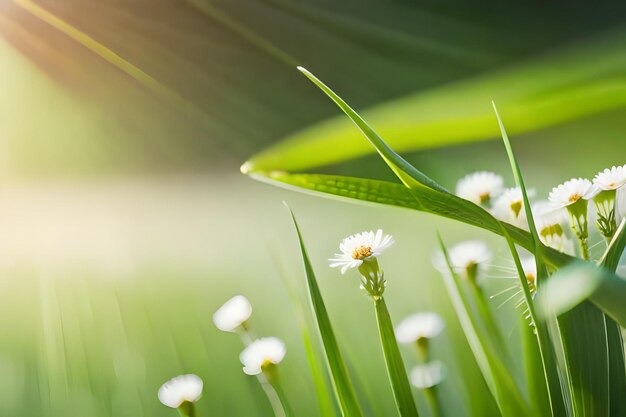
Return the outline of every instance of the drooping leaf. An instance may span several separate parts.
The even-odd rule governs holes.
[[[522,393],[512,377],[509,370],[503,362],[491,340],[487,335],[481,333],[479,326],[471,311],[471,304],[462,290],[460,280],[450,262],[446,248],[439,236],[440,247],[448,267],[448,273],[441,274],[443,278],[445,286],[477,363],[488,386],[501,412],[504,417],[517,416],[528,416],[530,408],[526,402]]]
[[[500,223],[482,208],[470,202],[448,193],[441,193],[427,187],[416,189],[409,189],[403,185],[386,181],[339,176],[316,174],[293,174],[285,172],[274,171],[267,173],[255,173],[250,175],[255,179],[286,188],[306,192],[312,192],[318,195],[334,198],[346,199],[353,202],[381,204],[411,209],[434,214],[459,221],[501,235],[503,226],[516,243],[530,251],[534,247],[530,235],[525,231],[506,223]],[[574,258],[550,248],[542,247],[542,251],[547,262],[556,267],[569,263]]]
[[[298,237],[303,260],[310,300],[324,349],[329,371],[337,399],[344,417],[359,417],[363,415],[359,404],[349,375],[342,355],[340,350],[320,291],[311,265],[308,256],[300,230],[294,215],[291,213],[294,224]]]
[[[382,297],[374,301],[380,339],[389,378],[396,405],[401,417],[411,416],[417,417],[418,413],[416,408],[403,359],[399,350],[396,339],[393,326],[384,298]]]

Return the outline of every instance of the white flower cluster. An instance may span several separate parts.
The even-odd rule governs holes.
[[[286,348],[283,341],[275,337],[264,337],[250,342],[241,353],[239,357],[242,364],[244,373],[248,375],[259,375],[269,367],[279,364],[283,359],[286,353]],[[250,317],[252,312],[252,307],[247,298],[241,295],[237,295],[226,302],[214,313],[213,318],[214,323],[218,329],[228,332],[242,332],[245,336],[246,341],[250,339],[246,323]]]
[[[582,178],[573,178],[552,189],[547,200],[532,203],[531,208],[538,232],[544,244],[565,253],[574,254],[573,237],[567,231],[569,222],[574,234],[580,241],[584,257],[587,251],[586,242],[588,235],[587,221],[588,213],[588,201],[593,200],[597,215],[596,227],[608,239],[612,238],[621,219],[626,216],[626,176],[626,165],[605,169],[597,174],[592,181]],[[498,219],[524,229],[529,230],[521,191],[518,187],[505,189],[503,178],[495,173],[482,171],[467,175],[457,182],[456,194],[483,207]],[[531,189],[528,197],[533,197],[534,193]]]
[[[266,372],[273,373],[273,367],[281,362],[286,354],[286,347],[283,341],[275,337],[265,337],[252,341],[247,323],[252,313],[252,307],[247,298],[242,295],[236,295],[223,304],[213,315],[213,322],[219,330],[227,332],[240,333],[246,346],[239,357],[243,367],[243,372],[248,375],[258,375]],[[194,403],[200,399],[202,393],[203,383],[199,376],[192,374],[177,376],[163,384],[158,392],[159,401],[169,407],[179,409],[181,415],[193,415]]]

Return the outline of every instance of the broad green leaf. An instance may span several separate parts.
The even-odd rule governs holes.
[[[600,287],[606,276],[612,275],[608,271],[582,263],[577,263],[557,271],[544,286],[537,298],[540,316],[545,317],[558,315],[558,326],[565,355],[567,369],[569,374],[574,412],[576,416],[609,416],[609,364],[607,332],[604,314],[595,305],[585,300]]]
[[[543,361],[541,351],[538,346],[537,339],[534,328],[526,317],[521,317],[522,344],[524,365],[530,402],[535,415],[540,416],[555,416],[552,410],[550,399],[550,395],[547,387]],[[558,385],[558,374],[556,381]]]
[[[343,358],[338,346],[334,332],[310,262],[308,256],[300,230],[294,215],[291,213],[295,228],[298,236],[305,272],[310,299],[313,311],[318,327],[324,348],[328,366],[336,396],[341,409],[343,417],[359,417],[363,415],[353,387]]]
[[[412,416],[417,417],[418,415],[405,367],[402,357],[397,344],[393,326],[384,298],[382,297],[374,301],[380,339],[389,378],[397,408],[401,417]]]
[[[626,415],[626,396],[623,394],[626,393],[626,367],[624,355],[624,343],[620,327],[616,322],[606,315],[605,317],[607,332],[607,337],[609,349],[609,384],[610,390],[609,394],[610,404],[610,416],[619,416]]]
[[[397,153],[496,138],[499,133],[488,104],[494,98],[506,113],[508,130],[513,134],[532,132],[626,105],[626,84],[623,73],[625,61],[623,33],[614,33],[604,37],[590,40],[588,44],[577,44],[558,53],[553,53],[510,67],[387,102],[366,110],[363,114]],[[333,118],[296,133],[253,157],[248,163],[250,170],[300,170],[349,160],[371,153],[372,149],[364,143],[348,121],[338,118]]]
[[[488,386],[501,412],[504,417],[515,416],[529,416],[529,407],[506,366],[502,361],[495,346],[491,343],[491,338],[481,333],[479,324],[471,312],[471,304],[462,289],[460,280],[450,263],[447,251],[443,242],[439,236],[440,244],[449,272],[441,274],[450,298],[477,363]]]
[[[596,417],[609,416],[609,365],[607,335],[604,314],[594,305],[588,301],[585,301],[559,317],[558,321],[570,374],[575,415],[580,416]]]
[[[427,187],[416,189],[409,189],[401,184],[377,180],[339,176],[316,174],[293,174],[285,172],[276,171],[267,173],[256,172],[250,175],[255,179],[298,191],[312,192],[322,196],[345,199],[352,201],[388,205],[416,210],[434,214],[452,219],[502,235],[503,227],[516,243],[529,250],[533,250],[534,246],[529,233],[509,224],[500,222],[479,206],[449,193],[442,193]],[[555,250],[542,246],[541,250],[547,262],[556,267],[569,263],[574,258]]]
[[[626,392],[626,364],[623,339],[620,327],[611,317],[605,315],[605,320],[607,332],[607,338],[609,350],[609,356],[610,416],[626,415],[626,397],[623,392]],[[626,219],[623,219],[618,228],[614,236],[599,263],[612,272],[616,271],[620,259],[626,246]]]
[[[559,315],[568,311],[586,300],[590,300],[624,328],[626,324],[626,306],[624,302],[626,295],[626,280],[605,269],[594,267],[578,262],[564,268],[550,278],[547,285],[536,300],[538,308],[537,314],[545,320],[551,314]]]

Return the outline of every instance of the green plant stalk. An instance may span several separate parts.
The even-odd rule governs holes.
[[[291,415],[288,411],[289,409],[283,401],[283,399],[273,383],[271,383],[265,375],[262,373],[256,376],[272,408],[275,417],[290,417]]]
[[[430,387],[425,389],[424,390],[424,394],[426,398],[429,405],[431,417],[440,417],[441,413],[439,404],[436,392],[436,387]]]
[[[282,415],[285,417],[293,417],[294,415],[289,404],[287,397],[284,391],[280,382],[277,378],[272,378],[270,384],[276,393],[282,410]],[[278,417],[278,415],[275,416]]]
[[[398,347],[392,323],[384,298],[382,296],[374,301],[380,339],[389,378],[394,396],[395,402],[401,417],[417,417],[418,415],[405,367]]]

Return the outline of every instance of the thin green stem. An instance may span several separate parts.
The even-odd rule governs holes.
[[[582,258],[585,260],[589,260],[589,251],[588,238],[584,237],[579,237],[579,241],[580,245]]]
[[[294,416],[284,391],[280,382],[276,380],[271,384],[277,394],[283,410],[286,417],[290,417]]]
[[[431,414],[430,412],[431,417],[440,417],[441,413],[440,411],[439,404],[436,393],[436,387],[430,387],[423,390],[430,408]]]
[[[273,384],[270,383],[265,375],[262,373],[256,376],[268,399],[273,410],[275,417],[288,417],[292,414],[288,414],[287,410],[284,406],[283,400]]]

